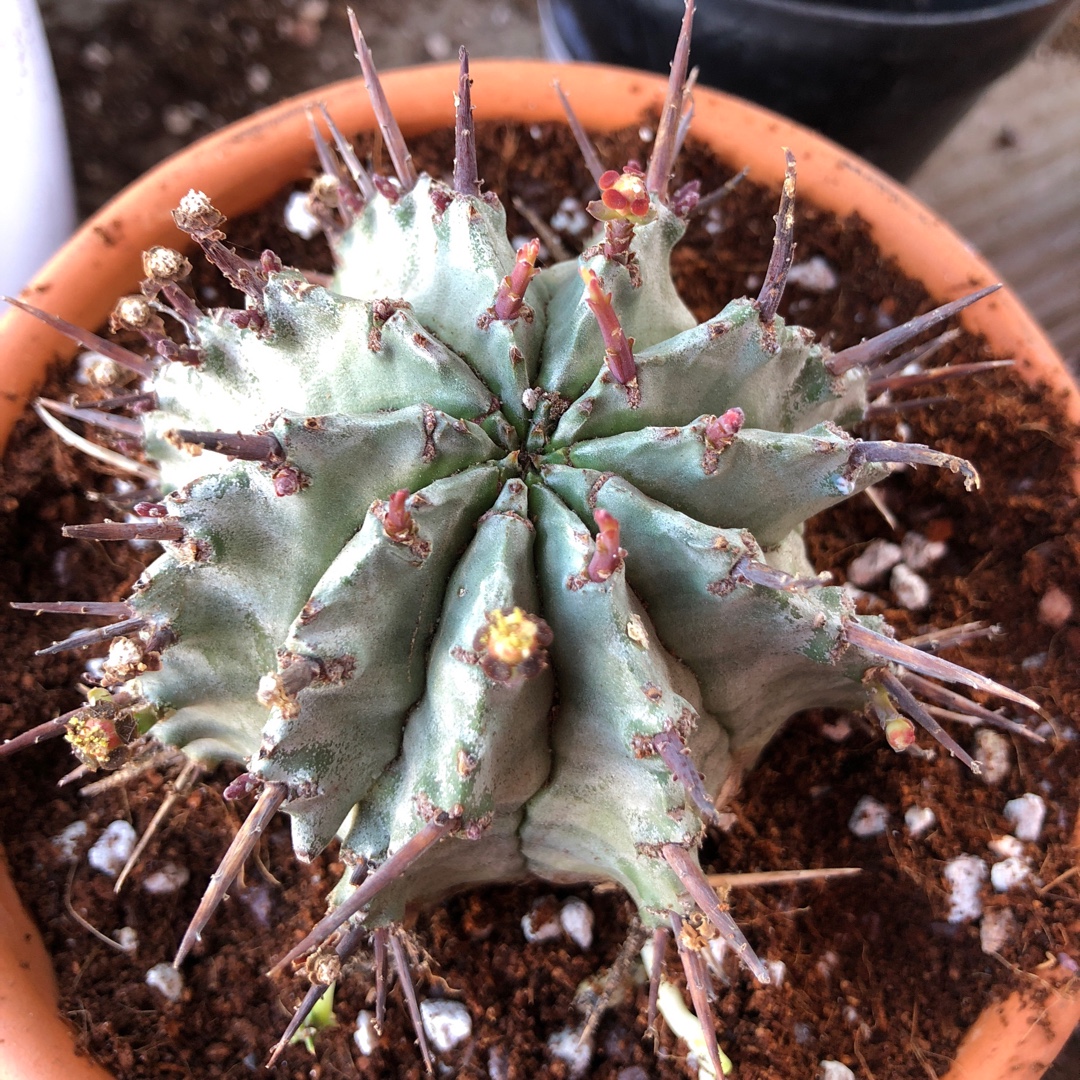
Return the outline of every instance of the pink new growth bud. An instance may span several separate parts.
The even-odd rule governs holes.
[[[905,717],[898,716],[886,723],[883,727],[886,739],[890,747],[896,752],[902,752],[915,743],[916,733],[913,723]]]
[[[636,378],[637,372],[632,350],[633,338],[626,337],[611,303],[611,293],[604,293],[599,277],[592,269],[582,269],[581,275],[586,287],[585,300],[597,320],[605,346],[605,359],[611,376],[620,384],[626,385]]]
[[[732,407],[720,416],[716,417],[706,425],[705,437],[710,446],[717,450],[722,450],[731,444],[745,422],[745,415],[742,409],[738,407]]]
[[[395,542],[407,542],[415,532],[415,525],[410,513],[405,507],[405,503],[410,494],[409,489],[400,489],[393,494],[388,501],[387,509],[383,523],[386,535]]]
[[[619,544],[620,536],[619,522],[613,515],[601,508],[594,511],[594,519],[600,530],[596,538],[596,549],[587,569],[587,575],[592,581],[601,582],[606,580],[617,570],[626,554]]]
[[[621,220],[640,225],[654,220],[656,216],[645,181],[645,176],[635,164],[630,162],[623,171],[609,170],[602,174],[597,182],[601,192],[601,200],[588,203],[587,210],[592,216],[604,222]]]
[[[498,290],[494,305],[496,319],[506,321],[512,320],[518,317],[526,289],[533,276],[537,273],[535,262],[538,255],[540,242],[537,237],[525,243],[517,252],[515,264],[511,274],[505,277]]]

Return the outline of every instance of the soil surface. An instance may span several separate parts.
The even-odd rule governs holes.
[[[1080,540],[1075,531],[1078,503],[1066,475],[1072,432],[1050,404],[1007,371],[949,383],[947,402],[882,415],[862,433],[925,442],[976,461],[984,480],[981,492],[965,496],[956,477],[925,469],[895,477],[882,491],[895,531],[864,495],[809,523],[814,562],[844,581],[846,569],[872,538],[898,539],[915,530],[948,546],[929,579],[931,606],[915,615],[883,584],[863,603],[885,614],[902,637],[982,619],[1002,630],[945,654],[1036,697],[1050,719],[1044,744],[1007,737],[1007,775],[990,787],[921,738],[926,754],[898,757],[861,717],[802,716],[775,742],[733,805],[730,829],[709,835],[702,864],[720,872],[857,865],[863,874],[840,881],[732,891],[732,911],[760,954],[787,967],[780,987],[759,988],[729,966],[715,982],[719,1038],[744,1080],[813,1076],[823,1058],[844,1062],[868,1080],[916,1080],[943,1074],[959,1037],[987,1003],[1019,984],[1038,994],[1044,974],[1076,969],[1078,885],[1070,840],[1077,813],[1080,760],[1072,722],[1080,715]],[[262,973],[321,915],[324,892],[341,871],[329,854],[304,867],[291,857],[286,826],[280,821],[184,969],[185,989],[175,1004],[144,983],[147,969],[170,958],[215,864],[249,806],[221,799],[228,774],[201,779],[173,810],[121,895],[85,862],[86,847],[115,819],[144,830],[178,769],[165,765],[93,799],[54,784],[73,762],[54,742],[25,753],[0,768],[0,832],[21,889],[55,956],[67,1014],[87,1047],[124,1078],[244,1076],[258,1070],[304,989],[300,976],[270,980]],[[628,932],[632,910],[621,892],[604,887],[555,890],[535,884],[460,896],[411,924],[420,996],[463,1001],[472,1021],[471,1037],[441,1060],[463,1077],[569,1076],[547,1045],[553,1034],[581,1022],[572,1000],[580,984],[612,964]],[[115,486],[28,418],[16,432],[0,484],[0,640],[10,661],[0,676],[0,739],[75,707],[84,656],[34,657],[31,652],[81,625],[81,620],[13,614],[7,600],[120,597],[149,553],[59,538],[59,525],[113,515]],[[923,290],[877,254],[858,220],[841,221],[803,205],[797,215],[798,263],[820,254],[837,275],[837,287],[821,292],[790,286],[783,310],[838,349],[932,306]],[[699,318],[710,317],[728,297],[755,291],[768,259],[776,194],[744,182],[679,245],[673,267],[680,290]],[[393,991],[385,1033],[368,1057],[351,1040],[357,1012],[373,1002],[370,955],[364,954],[337,988],[336,1026],[287,1051],[276,1076],[421,1076],[423,1071],[398,988]],[[995,954],[982,951],[979,922],[949,923],[944,863],[964,852],[994,862],[988,843],[1010,831],[1003,805],[1026,791],[1042,795],[1049,811],[1040,840],[1023,848],[1034,877],[1009,893],[980,889],[986,911],[1011,910],[1014,926]],[[481,172],[492,190],[517,196],[548,222],[564,197],[587,191],[590,183],[565,130],[481,125]],[[655,1053],[645,1036],[645,987],[637,981],[599,1023],[588,1075],[600,1077],[686,1076],[685,1051],[664,1028]],[[587,950],[565,939],[526,944],[520,921],[538,898],[584,898],[596,915],[596,935]],[[229,223],[229,239],[244,253],[269,245],[303,268],[328,269],[326,246],[302,244],[280,226],[284,195],[261,216]],[[867,794],[881,801],[890,816],[883,834],[859,839],[848,827],[855,804]],[[452,157],[452,134],[444,131],[412,146],[419,164],[441,174]],[[714,187],[735,171],[691,145],[681,168]],[[637,129],[598,146],[609,164],[647,155]],[[78,819],[89,826],[75,862],[65,862],[50,838]],[[145,882],[170,864],[189,870],[189,880],[173,893],[151,894]],[[963,334],[939,356],[942,363],[988,359],[981,343]],[[911,806],[933,809],[937,824],[916,838],[902,821]],[[48,394],[95,396],[59,372]],[[113,940],[124,926],[137,934],[135,952],[122,952],[87,927]],[[227,291],[204,271],[199,296]],[[971,729],[948,725],[965,748],[974,745]],[[511,234],[532,232],[511,210]],[[679,980],[672,952],[667,973]]]

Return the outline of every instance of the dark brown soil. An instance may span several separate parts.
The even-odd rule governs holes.
[[[772,746],[735,804],[735,827],[710,837],[702,861],[717,871],[861,865],[859,878],[785,888],[740,890],[732,895],[733,912],[760,954],[789,968],[781,988],[757,989],[739,972],[717,990],[718,1033],[742,1080],[810,1077],[825,1057],[844,1061],[869,1080],[920,1080],[942,1074],[964,1030],[987,1003],[1017,985],[1037,989],[1047,954],[1080,960],[1075,926],[1080,892],[1073,876],[1039,895],[1029,889],[983,896],[987,907],[1010,905],[1018,930],[1001,957],[981,952],[977,925],[949,926],[941,864],[962,851],[988,858],[987,841],[1007,831],[1003,803],[1027,790],[1044,794],[1050,811],[1036,861],[1037,877],[1048,884],[1074,864],[1070,836],[1077,812],[1078,744],[1061,738],[1040,747],[1014,738],[1015,766],[1001,787],[989,788],[947,757],[899,757],[859,718],[842,744],[824,738],[819,714],[798,719]],[[300,978],[270,980],[261,974],[321,913],[322,896],[339,869],[327,856],[306,867],[294,862],[283,823],[269,834],[257,866],[210,926],[186,971],[185,999],[170,1005],[142,983],[146,969],[173,956],[180,934],[244,810],[220,798],[224,775],[202,782],[169,820],[121,897],[82,861],[72,876],[47,839],[78,817],[89,821],[91,837],[118,816],[145,827],[167,782],[155,771],[127,789],[89,800],[53,786],[72,761],[55,743],[25,753],[0,769],[0,831],[21,889],[55,956],[66,1012],[89,1049],[125,1078],[242,1076],[259,1069],[302,990]],[[1038,601],[1055,584],[1080,608],[1078,505],[1067,475],[1072,432],[1052,405],[1006,372],[949,384],[949,403],[901,414],[912,438],[975,460],[985,481],[981,493],[965,496],[956,478],[924,470],[891,480],[883,493],[900,526],[948,540],[949,553],[932,578],[933,606],[915,618],[880,590],[900,637],[981,618],[1001,625],[1004,633],[948,655],[1036,697],[1065,734],[1080,715],[1080,628],[1074,619],[1055,632],[1038,620]],[[620,892],[586,887],[558,892],[585,897],[597,913],[597,939],[587,953],[562,943],[524,944],[519,919],[548,886],[527,885],[462,896],[416,919],[413,934],[427,961],[418,978],[422,993],[463,999],[473,1019],[473,1038],[444,1059],[464,1077],[566,1076],[544,1047],[552,1032],[577,1022],[571,1002],[579,982],[613,961],[628,929],[629,905]],[[103,480],[30,419],[18,428],[0,480],[0,599],[114,597],[139,570],[139,558],[125,546],[60,540],[59,524],[102,517],[102,507],[83,498]],[[840,291],[817,295],[790,288],[785,304],[836,348],[931,306],[924,291],[876,253],[861,225],[802,207],[797,221],[798,260],[822,253],[841,276]],[[703,319],[767,265],[776,195],[744,182],[723,206],[724,231],[714,238],[698,223],[679,250],[674,267],[682,293]],[[77,620],[16,616],[4,606],[0,634],[9,665],[0,674],[0,739],[76,706],[80,658],[34,658],[31,651],[77,627]],[[276,1076],[421,1076],[422,1070],[398,990],[393,991],[387,1033],[370,1059],[359,1056],[349,1037],[354,1017],[372,998],[370,972],[363,957],[337,992],[337,1028],[319,1034],[314,1058],[301,1046],[290,1048]],[[588,182],[564,131],[482,128],[482,172],[492,190],[517,195],[547,219],[563,196],[585,190]],[[601,1022],[591,1076],[685,1076],[680,1048],[666,1032],[655,1056],[643,1040],[645,999],[642,986]],[[809,526],[815,562],[839,574],[869,539],[893,534],[868,500],[861,496]],[[264,218],[230,223],[230,240],[253,253],[267,243],[307,268],[326,260],[280,230],[278,204]],[[856,800],[869,792],[891,809],[891,828],[881,838],[857,839],[846,826]],[[140,881],[168,860],[191,867],[192,879],[178,895],[149,897]],[[67,911],[68,900],[80,916],[109,936],[126,925],[138,931],[138,954],[123,955],[89,935]],[[442,132],[413,147],[419,162],[440,170],[452,157],[450,135]],[[934,808],[939,825],[914,841],[901,826],[903,811],[913,803]],[[692,147],[683,171],[715,185],[733,171]],[[609,163],[643,154],[629,134],[599,147]],[[943,359],[986,359],[982,344],[964,335]],[[887,417],[878,434],[891,437],[897,420]],[[969,747],[970,731],[953,731]]]

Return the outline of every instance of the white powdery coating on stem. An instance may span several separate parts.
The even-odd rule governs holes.
[[[913,837],[921,836],[936,824],[936,814],[930,807],[921,807],[913,805],[905,811],[904,820],[909,833]]]
[[[155,965],[146,973],[145,980],[146,984],[161,994],[170,1001],[175,1003],[180,1000],[184,986],[182,974],[169,963],[160,963]]]
[[[849,830],[857,836],[864,838],[882,834],[886,830],[888,819],[888,810],[880,801],[869,795],[864,795],[858,801],[853,811],[848,824]]]
[[[982,914],[982,903],[979,895],[980,887],[987,877],[987,866],[983,860],[975,856],[965,854],[957,857],[946,863],[942,874],[949,887],[950,897],[950,908],[947,918],[949,923],[961,923],[979,918]]]
[[[582,900],[577,898],[571,898],[564,903],[560,911],[559,920],[563,930],[582,950],[588,950],[591,946],[593,938],[594,914],[590,906]]]
[[[472,1030],[472,1020],[467,1008],[461,1003],[456,1001],[426,999],[419,1002],[424,1031],[438,1052],[445,1053],[453,1049],[471,1036]]]
[[[124,867],[135,846],[136,834],[132,825],[124,820],[116,820],[109,824],[99,839],[93,844],[88,853],[88,861],[91,867],[111,877],[116,877]]]
[[[1027,842],[1037,842],[1040,837],[1046,814],[1046,804],[1042,797],[1037,794],[1029,792],[1006,803],[1004,810],[1005,817],[1014,825],[1013,832],[1018,839]]]

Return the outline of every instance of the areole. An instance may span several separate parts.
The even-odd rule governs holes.
[[[89,221],[25,292],[26,299],[77,324],[93,328],[104,321],[117,295],[129,290],[140,277],[140,252],[153,244],[176,242],[169,212],[190,187],[205,189],[228,217],[251,210],[311,167],[305,106],[322,100],[345,132],[372,129],[374,120],[358,81],[348,81],[284,103],[209,137],[150,173]],[[793,149],[799,165],[799,196],[841,216],[856,210],[870,225],[877,244],[942,303],[995,280],[993,272],[925,208],[870,167],[810,133],[771,114],[720,94],[698,91],[693,133],[731,163],[749,166],[755,180],[779,184],[784,172],[783,145]],[[6,879],[0,886],[4,936],[0,946],[0,1071],[14,1078],[60,1076],[101,1080],[108,1074],[70,1053],[71,1039],[54,1006],[54,989],[45,956]],[[550,65],[519,61],[474,63],[474,102],[482,119],[561,120],[561,108],[550,82],[556,76],[587,128],[617,127],[636,122],[644,111],[659,108],[665,89],[661,79],[604,67]],[[1080,996],[1055,993],[1037,1006],[1016,997],[988,1011],[972,1029],[949,1075],[954,1080],[1041,1075],[1080,1017]],[[988,338],[997,354],[1015,357],[1024,377],[1065,391],[1069,416],[1080,421],[1080,397],[1046,338],[1007,289],[964,312],[965,327]],[[17,311],[0,319],[0,441],[5,438],[49,362],[70,352],[53,333]],[[384,79],[385,89],[406,136],[444,126],[457,68],[440,66],[389,73]]]

